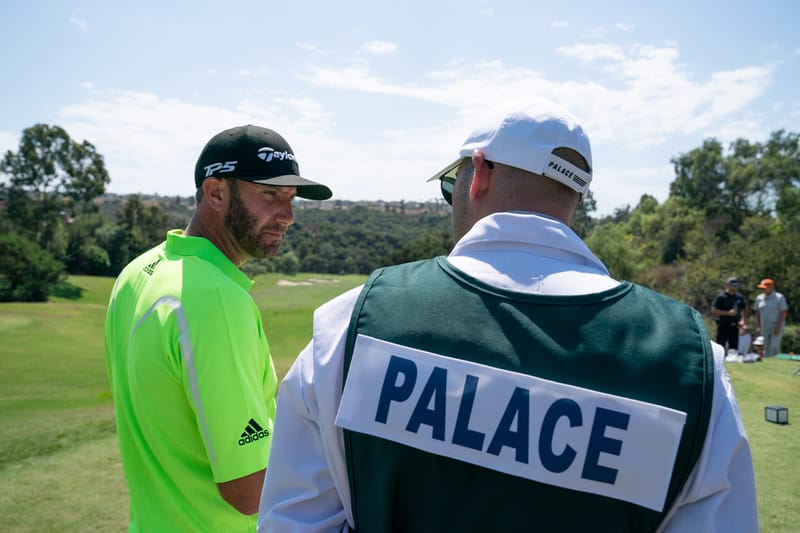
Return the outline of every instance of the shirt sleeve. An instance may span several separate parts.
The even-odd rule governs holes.
[[[191,364],[185,366],[185,392],[193,407],[198,426],[204,442],[214,480],[218,483],[240,478],[263,469],[267,466],[275,413],[275,399],[277,381],[259,311],[247,292],[236,293],[206,292],[205,298],[218,298],[211,305],[195,306],[197,313],[189,318],[192,343]]]
[[[731,531],[746,532],[759,532],[757,501],[751,451],[729,376],[723,366],[723,348],[712,342],[714,352],[715,378],[711,420],[703,449],[696,465],[682,492],[658,530],[665,533],[681,533],[687,531],[701,531],[709,533],[722,533]]]
[[[269,467],[260,501],[258,531],[262,533],[305,532],[345,532],[352,520],[349,502],[349,487],[342,432],[334,424],[342,389],[342,372],[346,335],[351,314],[360,291],[360,287],[346,293],[317,310],[314,317],[314,334],[311,342],[300,354],[281,384]]]

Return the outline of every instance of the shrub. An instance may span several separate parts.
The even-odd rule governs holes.
[[[789,353],[800,354],[800,325],[790,324],[786,324],[781,344],[781,353]]]
[[[64,278],[64,266],[51,255],[37,244],[18,234],[0,235],[0,301],[46,301],[57,283]]]

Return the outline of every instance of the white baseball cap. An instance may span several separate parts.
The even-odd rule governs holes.
[[[471,157],[474,149],[480,149],[486,159],[548,177],[565,185],[582,194],[588,190],[592,177],[592,161],[590,143],[586,134],[575,118],[555,105],[545,107],[538,103],[538,109],[511,111],[474,130],[462,145],[457,159],[428,180],[432,181],[450,176],[465,157]],[[587,161],[590,171],[586,172],[567,161],[553,154],[553,150],[560,147],[569,148],[577,152]]]

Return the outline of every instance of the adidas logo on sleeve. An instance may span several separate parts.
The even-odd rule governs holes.
[[[238,444],[242,446],[270,436],[270,432],[259,425],[255,420],[251,418],[245,427],[243,432],[241,434]]]

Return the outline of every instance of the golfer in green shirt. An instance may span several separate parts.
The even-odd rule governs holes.
[[[332,196],[330,188],[301,177],[292,149],[277,132],[248,124],[215,134],[202,151],[195,167],[197,209],[186,230],[169,230],[166,241],[133,260],[119,276],[112,291],[105,324],[105,352],[112,389],[121,457],[130,493],[130,531],[255,531],[259,498],[269,455],[275,409],[276,376],[260,313],[248,291],[253,283],[237,268],[250,258],[274,257],[293,218],[292,201],[295,196],[324,201]]]

